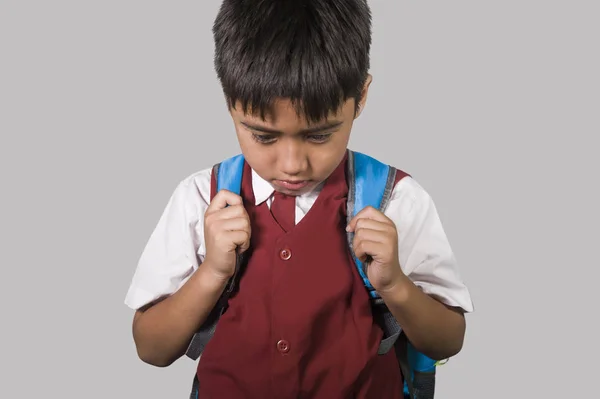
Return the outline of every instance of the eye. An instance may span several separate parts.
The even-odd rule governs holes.
[[[277,139],[273,136],[268,134],[262,134],[250,133],[252,134],[252,138],[257,142],[261,144],[268,144],[272,143]]]
[[[322,134],[310,135],[307,137],[307,141],[308,140],[315,143],[323,143],[327,142],[330,138],[332,134],[330,133],[326,133],[328,134]]]

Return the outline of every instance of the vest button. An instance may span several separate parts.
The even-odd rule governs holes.
[[[290,345],[288,341],[284,340],[281,340],[277,342],[277,348],[279,352],[284,353],[288,353],[290,349]]]
[[[291,251],[288,249],[284,249],[280,251],[280,258],[283,260],[289,260],[291,257]]]

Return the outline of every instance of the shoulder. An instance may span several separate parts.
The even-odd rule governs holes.
[[[210,203],[212,167],[207,167],[184,176],[176,185],[172,193],[170,202],[187,208],[192,207],[206,205]]]
[[[424,227],[436,230],[442,229],[441,221],[433,199],[429,192],[411,175],[399,171],[396,175],[396,180],[392,187],[391,192],[382,212],[399,227],[405,231],[411,229],[415,235]]]
[[[409,175],[405,175],[401,179],[397,180],[385,210],[385,215],[393,221],[398,231],[398,242],[399,260],[403,270],[424,292],[433,296],[450,306],[457,306],[468,312],[473,311],[473,305],[469,291],[462,279],[458,264],[443,225],[442,220],[431,195],[416,179]]]
[[[239,162],[245,160],[241,153],[227,158],[226,158],[212,165],[196,171],[182,178],[176,186],[173,195],[173,199],[185,202],[188,206],[193,205],[199,206],[200,205],[208,206],[211,200],[212,186],[216,183],[214,180],[218,175],[214,173],[222,174],[225,166],[230,173],[232,173],[232,167],[236,168],[240,165],[244,164]],[[218,169],[214,168],[218,165]]]
[[[423,206],[432,203],[432,198],[428,191],[411,175],[397,168],[396,179],[394,183],[388,206],[392,204],[402,203],[406,209],[407,212],[412,212],[416,210],[415,206]]]
[[[388,164],[380,160],[378,161],[395,171],[394,182],[389,182],[388,190],[391,190],[383,211],[391,219],[396,223],[402,223],[406,228],[408,224],[419,224],[427,221],[432,222],[440,227],[441,222],[433,199],[428,191],[414,176],[410,171],[392,163]]]
[[[181,179],[171,193],[170,197],[141,254],[124,303],[133,309],[137,309],[160,298],[174,293],[186,280],[198,266],[202,262],[205,251],[202,221],[210,199],[210,184],[212,168],[206,168],[190,174]]]
[[[359,168],[364,171],[369,170],[377,170],[376,174],[378,175],[377,179],[382,179],[385,177],[380,173],[385,173],[385,168],[389,168],[395,172],[394,181],[388,180],[392,177],[388,175],[387,189],[392,191],[388,200],[387,209],[392,202],[395,205],[401,202],[406,210],[413,209],[414,203],[425,203],[430,201],[429,193],[412,177],[411,173],[393,164],[390,164],[372,155],[351,150],[350,154],[356,163],[354,167]],[[381,180],[381,185],[385,182]]]
[[[473,306],[469,291],[462,280],[458,265],[441,220],[431,195],[409,172],[392,165],[386,165],[395,168],[396,173],[388,200],[382,212],[395,224],[398,234],[398,253],[400,266],[405,274],[426,293],[436,298],[449,306],[458,306],[468,312],[473,311]],[[376,160],[385,165],[381,160]]]

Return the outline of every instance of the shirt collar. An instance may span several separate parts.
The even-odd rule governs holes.
[[[269,199],[273,194],[275,190],[269,182],[265,180],[256,173],[254,169],[252,169],[252,183],[255,200],[255,205],[258,205]],[[304,194],[299,197],[317,197],[322,188],[325,183],[322,183],[310,192]]]
[[[255,205],[258,205],[270,198],[274,191],[274,190],[270,183],[262,178],[252,169],[252,183],[255,200]]]

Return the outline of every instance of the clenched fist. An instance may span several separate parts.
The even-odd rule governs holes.
[[[394,222],[377,209],[369,206],[360,211],[348,224],[347,231],[354,232],[353,246],[357,257],[363,262],[367,262],[367,276],[373,286],[377,291],[386,290],[395,284],[399,277],[403,276],[398,257],[398,239],[397,230]]]
[[[206,254],[205,263],[216,276],[225,280],[233,276],[236,264],[237,254],[242,253],[248,249],[250,244],[251,228],[249,217],[244,207],[241,197],[227,190],[221,190],[214,197],[206,211],[204,221],[204,225],[206,248]]]

